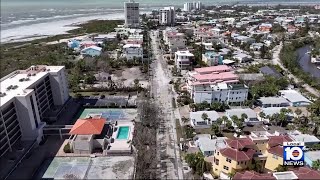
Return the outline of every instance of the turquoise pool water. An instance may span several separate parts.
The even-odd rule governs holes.
[[[121,126],[120,128],[119,126],[117,137],[117,139],[128,139],[129,133],[129,126]]]

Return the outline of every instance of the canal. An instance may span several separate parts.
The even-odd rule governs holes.
[[[320,69],[317,69],[317,65],[318,66],[320,67],[320,64],[315,64],[311,63],[311,55],[306,52],[311,52],[311,46],[307,45],[303,47],[298,49],[297,51],[298,55],[298,60],[301,67],[304,71],[308,73],[312,76],[320,79]]]

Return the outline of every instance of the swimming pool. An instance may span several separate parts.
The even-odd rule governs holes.
[[[129,126],[121,126],[120,128],[119,126],[117,137],[117,139],[128,139],[129,133]]]

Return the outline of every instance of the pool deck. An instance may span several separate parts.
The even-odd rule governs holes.
[[[118,129],[117,131],[113,133],[112,138],[114,138],[114,142],[112,143],[110,149],[106,152],[110,153],[117,152],[121,152],[131,151],[131,144],[133,136],[134,129],[134,125],[133,122],[129,121],[122,121],[117,124]],[[129,128],[129,134],[128,139],[117,139],[118,131],[119,133],[119,128],[123,126],[128,126]],[[128,141],[131,141],[129,144]]]

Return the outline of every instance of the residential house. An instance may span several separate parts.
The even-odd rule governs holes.
[[[290,106],[289,101],[282,97],[260,97],[257,101],[257,105],[261,107],[261,108],[276,107],[286,107]]]
[[[173,53],[179,50],[184,50],[186,47],[186,42],[185,35],[182,33],[170,33],[168,34],[167,35],[167,39],[166,43],[168,46],[170,52]]]
[[[235,116],[239,118],[240,119],[242,118],[242,114],[246,114],[247,116],[247,117],[244,121],[244,125],[249,125],[260,124],[263,122],[258,120],[257,115],[252,109],[248,108],[244,109],[230,109],[226,110],[226,115],[233,123],[233,126],[236,127],[235,122],[233,122],[232,118],[232,116]]]
[[[251,163],[254,156],[256,152],[255,145],[251,139],[249,138],[238,138],[236,139],[231,140],[229,139],[225,140],[227,145],[227,147],[219,150],[215,150],[213,156],[214,156],[212,164],[212,170],[214,174],[223,177],[227,176],[229,173],[246,169]]]
[[[69,48],[75,49],[80,47],[80,41],[73,39],[69,40],[68,40],[67,44]]]
[[[287,109],[289,108],[281,107],[269,107],[267,108],[263,108],[261,109],[262,111],[265,115],[265,116],[266,117],[262,118],[259,113],[258,116],[258,118],[259,120],[264,122],[266,123],[270,123],[270,121],[269,117],[270,117],[275,114],[279,114],[281,113],[281,109]],[[294,118],[294,114],[292,113],[287,113],[286,116],[287,116],[287,120],[290,121]]]
[[[109,42],[116,41],[117,37],[117,34],[115,33],[110,33],[108,34],[100,34],[94,37],[93,36],[93,41],[98,43],[100,44],[105,42]]]
[[[127,44],[123,46],[123,49],[124,57],[128,60],[138,59],[142,60],[143,56],[143,48],[141,44]]]
[[[240,42],[240,44],[251,44],[255,42],[255,39],[251,38],[250,37],[236,34],[233,36],[233,38],[236,42]]]
[[[260,52],[261,48],[265,45],[262,43],[252,43],[250,46],[250,50],[256,52]]]
[[[237,60],[239,63],[243,63],[248,62],[252,60],[252,56],[242,53],[235,53],[237,54],[233,55],[233,59]]]
[[[219,66],[214,66],[202,68],[197,68],[193,71],[188,73],[187,82],[187,88],[191,95],[191,97],[195,103],[200,103],[206,100],[208,103],[217,102],[221,102],[229,104],[230,103],[240,103],[244,102],[247,98],[248,92],[248,87],[245,85],[239,83],[239,77],[233,73],[232,68],[226,65],[217,65]]]
[[[176,52],[175,53],[175,64],[178,70],[187,70],[191,68],[190,66],[193,60],[194,56],[193,54],[188,51],[178,51]]]
[[[307,106],[311,104],[311,101],[309,100],[300,93],[295,90],[290,89],[288,90],[281,90],[279,91],[282,97],[288,100],[290,105],[291,106],[298,107],[303,106]]]
[[[270,136],[268,137],[269,139],[267,145],[267,154],[266,152],[267,158],[265,168],[271,171],[274,171],[278,166],[283,164],[283,142],[289,142],[294,141],[288,136]]]
[[[272,24],[268,23],[263,23],[259,25],[259,30],[262,31],[270,32],[272,29]]]
[[[304,152],[304,160],[307,166],[312,167],[314,161],[315,162],[320,160],[320,150],[315,150],[317,151],[312,151]]]
[[[84,40],[80,42],[80,46],[81,48],[85,48],[93,46],[96,46],[98,43],[95,42],[90,39],[91,40]]]
[[[208,65],[209,66],[222,65],[223,63],[223,56],[222,56],[219,54],[218,54],[213,51],[208,51],[204,54],[202,54],[202,61]]]
[[[220,116],[219,115],[216,111],[199,111],[195,112],[190,112],[190,120],[191,126],[192,126],[196,128],[210,128],[213,122],[217,120]],[[208,115],[208,117],[207,119],[203,119],[202,116],[204,113]]]
[[[308,134],[301,133],[300,131],[296,130],[292,131],[289,131],[288,134],[290,137],[292,139],[297,142],[304,142],[305,146],[311,146],[315,144],[320,144],[320,141],[316,136]]]
[[[213,137],[212,135],[208,134],[199,134],[194,138],[196,143],[197,147],[199,147],[200,151],[206,156],[210,156],[214,154],[214,152],[223,148],[226,148],[226,144],[225,140],[228,138],[224,137]]]
[[[87,47],[81,50],[81,54],[86,56],[97,57],[95,56],[100,56],[102,52],[102,48],[97,46],[90,46],[88,47]]]

